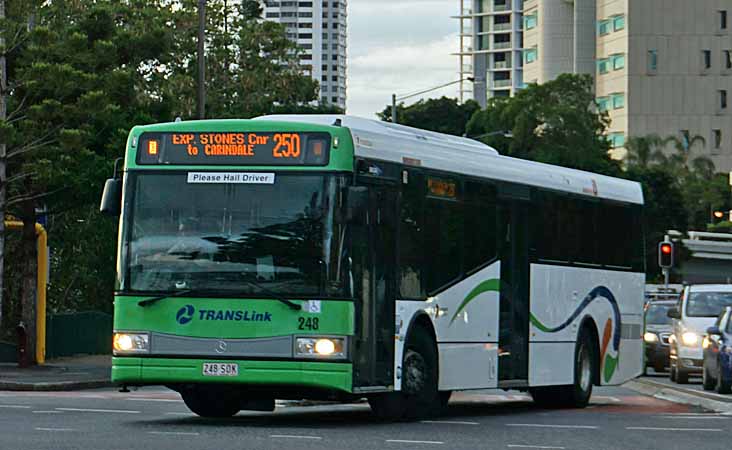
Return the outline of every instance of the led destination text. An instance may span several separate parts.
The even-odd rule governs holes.
[[[141,150],[138,154],[138,163],[146,164],[225,165],[229,164],[264,165],[327,165],[331,137],[325,132],[307,132],[301,133],[281,132],[188,132],[186,133],[146,133],[141,139]]]

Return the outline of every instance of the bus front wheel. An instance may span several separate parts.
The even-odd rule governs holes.
[[[196,387],[181,391],[182,398],[187,407],[194,413],[201,417],[218,418],[232,417],[240,411],[241,400],[238,396],[224,390],[220,389],[201,387]]]
[[[441,410],[441,399],[438,391],[437,354],[434,341],[427,332],[421,329],[414,330],[410,337],[405,352],[402,367],[402,391],[378,395],[369,398],[369,403],[374,414],[383,419],[390,420],[413,420],[420,417],[433,415]]]

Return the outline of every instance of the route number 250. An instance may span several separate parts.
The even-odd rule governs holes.
[[[276,158],[298,158],[301,153],[301,148],[300,137],[298,134],[290,133],[279,133],[274,135],[275,146],[273,150],[273,156]]]

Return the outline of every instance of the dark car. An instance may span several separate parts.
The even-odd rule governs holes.
[[[707,329],[707,335],[703,342],[703,386],[705,390],[711,390],[715,389],[719,394],[727,394],[732,392],[732,307],[726,307],[719,316],[713,326]]]
[[[656,372],[663,372],[669,365],[669,338],[672,333],[672,320],[667,315],[668,310],[672,308],[676,305],[676,301],[663,300],[665,301],[653,301],[646,304],[644,314],[645,332],[644,330],[645,362],[644,372],[646,367],[653,367]]]

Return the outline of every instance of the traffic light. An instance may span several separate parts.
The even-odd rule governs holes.
[[[658,248],[658,258],[660,267],[666,269],[672,268],[674,264],[674,246],[672,242],[664,241],[659,243]]]

